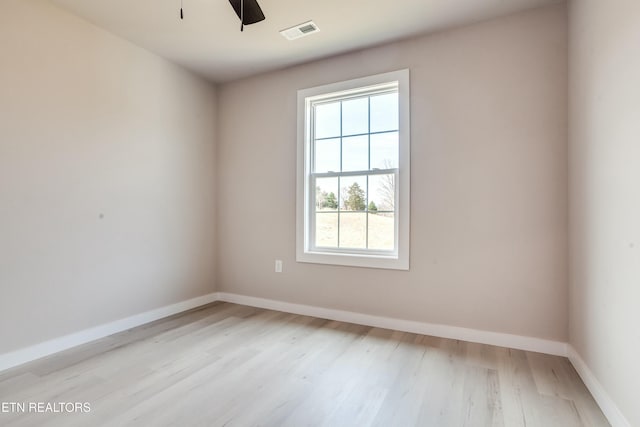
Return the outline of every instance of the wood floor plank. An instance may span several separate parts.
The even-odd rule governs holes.
[[[91,343],[0,373],[0,402],[90,402],[90,413],[0,413],[0,426],[43,426],[60,427],[148,425],[159,426],[428,426],[554,427],[608,426],[605,417],[566,358],[364,326],[225,303],[214,303]]]
[[[439,338],[426,354],[429,369],[425,378],[427,388],[421,403],[421,408],[416,425],[427,426],[462,426],[464,417],[463,410],[464,395],[463,390],[467,367],[464,361],[462,344],[458,341],[442,339]]]

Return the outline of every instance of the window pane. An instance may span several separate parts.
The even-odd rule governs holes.
[[[342,177],[340,180],[340,202],[342,210],[355,211],[365,211],[367,204],[367,176],[357,176],[355,177]]]
[[[340,136],[340,102],[335,102],[333,103],[315,105],[315,138],[323,138],[336,137]]]
[[[367,170],[369,161],[368,158],[368,136],[364,136],[350,137],[342,139],[342,171],[360,171]]]
[[[342,136],[368,133],[368,122],[369,118],[368,113],[368,98],[361,98],[345,101],[342,103]]]
[[[368,249],[387,250],[393,250],[395,245],[394,238],[394,229],[395,231],[394,217],[394,213],[369,213],[368,224]]]
[[[398,132],[390,132],[392,133],[375,134],[371,136],[371,169],[385,169],[398,168],[399,146],[398,140],[399,136]]]
[[[328,139],[315,141],[315,167],[314,171],[318,173],[331,172],[340,172],[340,141],[339,137],[334,139]]]
[[[336,248],[338,244],[338,213],[331,213],[321,212],[316,214],[316,222],[315,247],[331,247]]]
[[[340,215],[340,248],[353,248],[366,249],[366,213],[354,212],[342,212]]]
[[[371,204],[375,205],[377,211],[393,211],[395,204],[395,174],[386,174],[384,175],[371,175],[369,178],[369,210],[373,210]]]
[[[373,96],[370,98],[371,106],[371,132],[376,132],[398,130],[399,126],[398,115],[399,117],[398,102],[398,93],[390,93],[388,94]]]
[[[316,193],[315,200],[316,210],[321,211],[337,211],[339,202],[338,179],[336,176],[331,178],[316,178]]]

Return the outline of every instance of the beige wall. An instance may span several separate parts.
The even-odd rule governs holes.
[[[561,4],[438,34],[361,51],[227,84],[219,88],[218,205],[217,290],[337,309],[565,341],[567,337],[567,116],[566,11]],[[299,89],[403,68],[411,69],[412,153],[411,271],[406,272],[295,263],[296,93]],[[284,259],[284,273],[274,274],[274,259]]]
[[[208,84],[164,60],[111,35],[40,0],[3,0],[0,16],[0,354],[55,337],[211,292],[214,286],[214,194],[215,92]]]
[[[640,382],[640,248],[640,3],[636,0],[577,0],[570,3],[570,79],[571,83],[570,120],[570,209],[571,289],[570,342],[584,360],[608,394],[633,426],[640,426],[639,386]]]

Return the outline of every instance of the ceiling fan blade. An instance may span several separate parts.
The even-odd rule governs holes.
[[[242,24],[247,25],[259,22],[265,19],[265,17],[261,9],[256,0],[244,0],[244,18]],[[241,17],[242,12],[241,9],[241,4],[242,0],[229,0],[239,19],[243,19]]]

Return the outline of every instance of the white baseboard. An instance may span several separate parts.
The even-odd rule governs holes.
[[[630,427],[631,425],[624,416],[575,349],[567,343],[530,337],[451,326],[391,318],[341,310],[332,309],[222,292],[217,292],[177,303],[40,343],[29,347],[0,355],[0,372],[7,369],[117,333],[157,320],[217,301],[222,301],[297,314],[401,331],[505,347],[554,355],[568,357],[578,373],[613,427]]]
[[[576,350],[570,345],[568,345],[568,357],[570,361],[575,368],[579,375],[607,418],[612,427],[631,427],[631,425],[605,390],[588,366]]]
[[[433,336],[492,345],[567,357],[567,344],[563,342],[542,339],[459,327],[390,318],[359,313],[285,302],[230,293],[219,292],[216,297],[222,301],[286,312],[382,328]]]
[[[567,343],[542,339],[438,324],[433,324],[385,317],[299,304],[222,292],[217,292],[167,306],[40,343],[35,345],[0,355],[0,371],[4,370],[114,334],[169,316],[219,300],[233,303],[346,322],[427,335],[506,347],[567,357]]]
[[[217,297],[216,292],[166,306],[105,324],[50,340],[28,347],[0,355],[0,372],[7,369],[74,347],[160,319],[169,316],[216,301]]]

